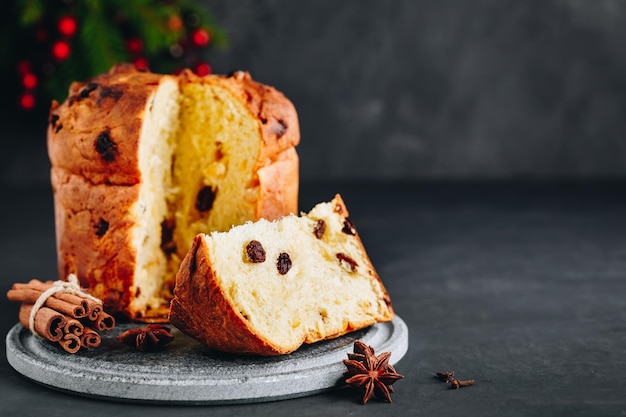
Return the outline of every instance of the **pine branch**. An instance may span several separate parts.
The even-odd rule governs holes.
[[[215,22],[212,16],[202,7],[192,0],[179,0],[178,2],[183,10],[184,9],[196,14],[200,17],[200,21],[204,22],[204,26],[208,29],[211,35],[211,44],[216,47],[223,49],[228,47],[228,39],[226,34]]]
[[[57,0],[13,0],[12,7],[3,14],[0,30],[0,55],[12,64],[2,66],[1,74],[17,81],[16,90],[23,97],[37,95],[37,103],[46,102],[50,97],[61,100],[65,97],[70,83],[76,80],[84,80],[107,71],[116,63],[147,59],[151,67],[159,72],[172,72],[184,66],[195,68],[199,64],[204,64],[202,54],[205,50],[205,45],[195,45],[191,37],[196,29],[205,29],[211,34],[210,46],[221,48],[227,45],[226,37],[199,0],[74,0],[69,2]],[[67,21],[61,26],[61,16],[75,22],[78,31],[61,33]],[[58,42],[66,42],[70,48],[69,56],[54,46]],[[26,73],[36,77],[36,84],[22,85]],[[144,46],[138,50],[132,49],[129,40],[140,39]],[[171,53],[171,47],[181,48],[181,55]],[[193,16],[194,23],[189,20],[188,16]],[[17,45],[15,39],[21,39]]]
[[[91,5],[85,4],[87,7],[93,7],[84,14],[82,24],[79,33],[80,51],[90,58],[89,73],[96,74],[108,71],[113,65],[119,62],[128,61],[129,57],[126,51],[123,37],[115,23],[106,15],[105,11],[97,1],[90,1]]]
[[[129,25],[144,42],[144,47],[147,54],[153,54],[167,47],[179,39],[168,27],[168,20],[175,10],[173,7],[164,2],[147,0],[143,0],[131,2],[121,0],[117,6],[121,12],[128,21]]]

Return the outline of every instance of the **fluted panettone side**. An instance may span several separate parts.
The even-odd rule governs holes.
[[[239,72],[229,76],[214,75],[199,77],[187,71],[175,77],[139,71],[125,63],[87,82],[73,83],[65,102],[52,104],[47,136],[54,200],[59,276],[76,273],[82,285],[105,302],[109,311],[122,313],[133,319],[147,321],[166,321],[176,271],[197,233],[228,229],[233,225],[261,218],[273,219],[297,211],[298,185],[298,158],[295,148],[299,141],[299,129],[296,111],[290,101],[274,88],[255,82],[248,73]]]

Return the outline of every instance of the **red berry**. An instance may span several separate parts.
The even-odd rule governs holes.
[[[137,57],[133,62],[136,68],[141,69],[147,69],[149,68],[149,64],[147,59],[142,57]]]
[[[69,44],[65,41],[61,40],[54,43],[52,47],[52,53],[53,57],[57,60],[62,61],[68,58],[70,54],[71,50]]]
[[[192,35],[192,41],[195,45],[199,47],[206,46],[209,42],[210,40],[210,36],[208,31],[204,29],[200,28],[194,31]]]
[[[195,71],[197,75],[202,76],[207,75],[212,73],[212,69],[210,65],[207,63],[202,62],[198,64],[197,64],[195,68]]]
[[[38,83],[38,79],[34,74],[30,73],[27,73],[23,75],[22,79],[22,83],[24,87],[28,89],[32,89],[36,87]]]
[[[59,19],[57,27],[60,33],[65,36],[70,36],[74,35],[77,29],[77,22],[73,17],[69,16],[64,16]]]
[[[33,94],[31,93],[25,93],[20,96],[19,103],[20,107],[25,110],[30,110],[34,108],[35,104],[35,98]]]
[[[142,51],[143,49],[143,43],[141,39],[137,38],[132,38],[127,41],[126,45],[129,52],[134,53],[138,53]]]

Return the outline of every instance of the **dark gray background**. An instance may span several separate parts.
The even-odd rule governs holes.
[[[626,2],[619,0],[413,0],[373,1],[205,0],[206,6],[231,39],[229,49],[211,52],[208,58],[218,73],[238,69],[249,70],[255,79],[278,87],[295,103],[301,120],[301,174],[303,179],[508,179],[513,178],[554,179],[623,177],[626,171]],[[48,182],[48,165],[45,147],[45,116],[14,117],[3,111],[3,143],[11,143],[0,159],[1,182],[19,185]]]

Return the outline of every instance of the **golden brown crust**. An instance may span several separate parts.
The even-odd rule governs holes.
[[[70,88],[68,98],[63,104],[53,103],[50,113],[47,137],[48,154],[53,167],[63,168],[74,174],[82,176],[94,184],[103,183],[121,185],[137,184],[141,179],[138,160],[139,141],[146,107],[150,98],[158,86],[167,76],[137,71],[127,66],[120,66],[85,83],[73,82]]]
[[[297,115],[290,101],[274,89],[256,82],[246,73],[236,73],[230,77],[214,75],[200,78],[187,71],[177,77],[138,71],[132,65],[122,64],[87,82],[71,84],[67,101],[61,104],[52,102],[47,135],[48,154],[52,165],[51,179],[54,193],[58,259],[60,279],[65,279],[67,272],[76,272],[83,286],[87,287],[99,297],[108,300],[111,311],[121,311],[133,318],[138,318],[146,311],[131,311],[129,304],[134,295],[129,292],[133,282],[135,263],[135,251],[132,240],[132,228],[136,225],[128,209],[137,200],[142,178],[138,157],[139,141],[146,111],[157,88],[164,82],[195,82],[219,84],[245,102],[252,114],[257,116],[264,144],[255,168],[259,183],[259,194],[256,213],[272,219],[297,211],[298,175],[297,154],[293,148],[299,141],[299,129]],[[94,222],[99,222],[101,218],[109,223],[109,231],[102,237],[94,238]],[[165,317],[169,306],[165,305],[157,313]]]
[[[85,83],[72,83],[67,100],[62,104],[52,102],[47,137],[49,157],[53,166],[64,168],[75,174],[84,176],[94,183],[125,184],[135,184],[141,180],[137,157],[138,144],[146,106],[160,83],[175,78],[171,76],[139,71],[128,65],[117,65],[108,73],[100,75]],[[275,89],[254,81],[247,72],[237,72],[230,76],[214,75],[199,77],[185,69],[179,77],[180,83],[204,83],[224,87],[245,104],[258,121],[262,135],[263,145],[257,164],[257,170],[278,160],[284,151],[298,145],[300,140],[299,125],[296,109],[284,95]],[[105,154],[98,152],[98,136],[105,132],[114,144],[115,150]]]
[[[97,185],[92,184],[80,176],[74,175],[61,168],[52,168],[51,173],[51,181],[54,193],[55,219],[59,276],[65,278],[70,273],[76,274],[80,279],[81,285],[89,290],[91,294],[103,300],[108,311],[115,313],[126,308],[131,296],[130,291],[135,265],[135,251],[129,231],[136,222],[129,210],[137,198],[140,186],[117,186],[101,184]]]
[[[297,180],[299,172],[299,160],[296,150],[292,147],[282,152],[272,164],[260,168],[257,172],[259,180],[260,191],[257,208],[257,218],[264,218],[270,220],[275,220],[287,214],[298,214],[298,206],[299,180]]]
[[[254,332],[240,314],[232,306],[211,267],[211,261],[209,252],[203,237],[197,235],[189,252],[182,262],[176,281],[175,296],[170,305],[170,323],[188,335],[193,337],[211,347],[222,351],[271,356],[282,354],[288,352],[278,350]],[[209,299],[211,308],[205,308]]]

